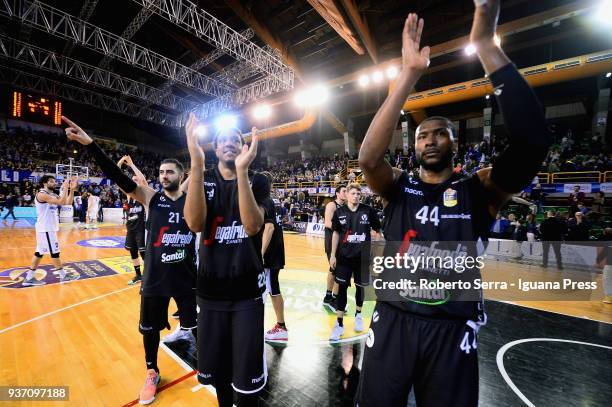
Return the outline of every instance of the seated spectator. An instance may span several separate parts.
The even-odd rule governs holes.
[[[590,225],[583,218],[582,212],[576,212],[574,218],[570,219],[567,223],[568,231],[567,240],[570,241],[576,241],[576,242],[589,240],[589,235]]]

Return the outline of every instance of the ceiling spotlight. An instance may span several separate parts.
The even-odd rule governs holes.
[[[197,137],[202,138],[207,134],[207,129],[205,125],[201,124],[199,124],[194,130]]]
[[[375,71],[372,76],[373,81],[376,83],[378,83],[382,81],[384,76],[382,72],[380,71]]]
[[[490,95],[487,94],[485,97],[485,99],[488,99],[486,100],[490,99]]]
[[[476,47],[475,45],[470,43],[470,44],[465,47],[464,51],[466,55],[470,56],[476,53]]]
[[[397,67],[393,66],[391,66],[386,70],[387,78],[389,79],[393,79],[398,75],[398,71]]]
[[[216,120],[215,124],[218,130],[223,130],[237,127],[237,117],[233,115],[223,115]]]
[[[300,107],[317,106],[324,104],[328,100],[329,96],[329,91],[323,84],[318,84],[312,87],[301,91],[296,94],[294,98],[294,102]]]
[[[76,154],[79,152],[75,149],[74,151],[73,149],[73,153]]]
[[[358,82],[361,87],[365,87],[369,84],[370,80],[368,76],[364,74],[359,77]]]
[[[265,104],[258,104],[253,110],[253,114],[254,118],[259,119],[268,118],[271,114],[271,109],[269,105]]]
[[[500,39],[499,35],[495,34],[494,37],[494,42],[498,48],[501,44],[501,37]]]
[[[609,73],[606,73],[605,77],[608,78],[610,78],[612,76],[612,72],[607,72]]]
[[[602,0],[599,5],[595,15],[598,20],[605,23],[610,24],[610,21],[612,21],[612,1],[608,0]]]
[[[403,109],[401,110],[400,111],[401,115],[405,115],[405,111]]]

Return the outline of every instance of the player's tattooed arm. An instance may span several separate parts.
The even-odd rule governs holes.
[[[359,164],[365,175],[367,184],[375,192],[386,198],[392,193],[393,187],[401,171],[394,171],[391,165],[384,159],[385,151],[388,149],[399,118],[400,112],[409,94],[418,80],[429,65],[430,47],[420,47],[424,21],[412,12],[406,19],[402,35],[402,69],[391,91],[383,104],[375,116],[366,134],[359,152]]]
[[[241,153],[236,157],[235,162],[237,179],[239,207],[240,217],[246,233],[250,236],[257,234],[264,224],[264,210],[258,203],[249,182],[248,171],[249,167],[254,160],[257,154],[258,139],[257,130],[254,126],[251,133],[252,135],[251,146],[243,144]],[[255,176],[253,182],[255,184]],[[267,186],[267,180],[265,182]]]
[[[203,232],[207,213],[207,207],[204,189],[204,176],[205,158],[204,151],[199,143],[198,137],[195,131],[198,122],[194,114],[190,113],[185,129],[187,141],[191,162],[191,167],[188,185],[188,192],[184,209],[184,217],[187,224],[191,231],[196,232]]]

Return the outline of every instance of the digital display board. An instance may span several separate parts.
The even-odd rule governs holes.
[[[26,93],[19,91],[12,91],[12,117],[43,124],[61,125],[62,106],[62,102],[43,96]]]

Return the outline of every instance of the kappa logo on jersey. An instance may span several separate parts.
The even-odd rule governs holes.
[[[163,253],[161,257],[162,264],[163,263],[177,263],[183,261],[186,257],[186,252],[184,249],[180,249],[173,253],[169,254]]]
[[[178,246],[183,247],[191,243],[193,236],[192,232],[183,233],[182,234],[180,230],[175,233],[165,233],[170,228],[167,226],[162,226],[157,239],[153,245],[154,247],[167,246]]]
[[[369,224],[369,218],[367,214],[362,214],[361,217],[360,224]]]
[[[451,188],[448,188],[443,194],[443,203],[445,207],[453,207],[458,204],[457,197],[457,191]]]
[[[233,221],[231,226],[218,226],[223,220],[224,218],[219,216],[214,219],[212,223],[211,231],[208,238],[203,242],[207,246],[211,246],[216,240],[219,243],[232,244],[241,243],[243,238],[248,238],[248,235],[244,229],[244,226],[236,221]]]
[[[414,189],[406,187],[404,188],[404,192],[411,194],[420,196],[424,196],[423,192],[419,190]]]
[[[216,184],[214,183],[208,182],[204,182],[206,195],[207,195],[207,200],[212,200],[214,196],[215,192]]]

